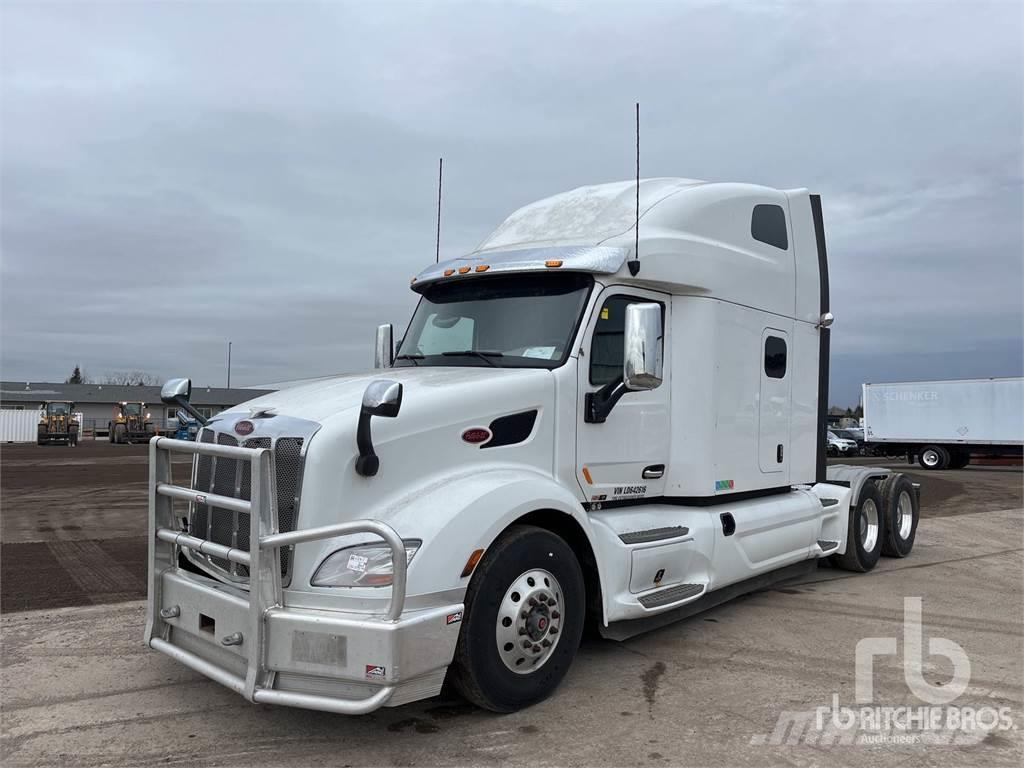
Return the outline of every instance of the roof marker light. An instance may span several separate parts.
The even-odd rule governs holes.
[[[476,272],[479,273],[485,272],[489,269],[489,265],[478,265],[475,269]]]
[[[449,268],[449,269],[444,270],[444,276],[447,277],[451,276],[455,273],[454,269]]]
[[[459,274],[466,274],[470,272],[471,268],[468,266],[463,266],[458,269]]]
[[[549,268],[557,268],[563,266],[563,260],[545,260],[545,266]]]

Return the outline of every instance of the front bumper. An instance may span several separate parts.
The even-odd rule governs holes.
[[[258,703],[278,704],[349,714],[362,714],[386,705],[393,706],[438,694],[457,642],[463,605],[457,604],[404,612],[396,622],[361,613],[276,607],[266,611],[263,635],[262,664],[266,683],[247,696],[246,681],[251,648],[251,607],[248,594],[216,581],[174,568],[160,574],[163,632],[149,639],[149,645]]]
[[[279,704],[346,714],[359,714],[439,694],[446,669],[453,657],[462,618],[461,602],[405,611],[407,557],[403,541],[393,529],[377,521],[362,520],[278,534],[271,450],[179,441],[158,437],[150,441],[148,610],[145,643],[257,703]],[[383,614],[289,607],[281,582],[281,548],[304,542],[331,538],[352,533],[371,533],[380,537],[392,551],[393,573],[389,607]],[[221,496],[172,485],[170,480],[171,451],[250,461],[251,499]],[[248,551],[197,538],[179,529],[172,501],[205,503],[250,516]],[[178,569],[180,550],[189,549],[246,566],[249,574],[248,591]]]

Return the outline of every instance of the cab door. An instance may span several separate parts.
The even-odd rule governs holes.
[[[635,500],[663,495],[670,448],[670,395],[671,358],[669,353],[670,303],[666,294],[632,288],[611,287],[603,291],[589,320],[578,367],[577,477],[589,502]],[[586,423],[586,395],[623,375],[625,309],[629,304],[655,302],[661,304],[664,327],[663,340],[663,382],[657,389],[627,392],[616,404],[603,423]]]

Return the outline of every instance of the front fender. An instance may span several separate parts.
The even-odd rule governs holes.
[[[544,473],[526,468],[497,468],[478,470],[449,475],[377,509],[367,510],[365,516],[389,524],[405,539],[420,539],[423,543],[409,567],[407,594],[413,596],[447,593],[447,597],[461,599],[470,580],[461,574],[471,554],[478,549],[487,549],[506,527],[533,511],[546,510],[572,517],[582,529],[593,549],[597,549],[590,523],[577,497]],[[303,545],[302,559],[310,564],[310,574],[324,558],[341,546],[348,546],[368,537],[347,537],[344,541],[337,539]],[[349,594],[353,597],[372,597],[374,590],[356,589],[317,588],[295,584],[295,588]],[[606,593],[606,578],[599,565],[598,572],[602,593]]]

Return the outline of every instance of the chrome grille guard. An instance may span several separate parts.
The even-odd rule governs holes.
[[[391,598],[385,613],[373,619],[395,623],[402,614],[406,593],[407,559],[405,545],[395,530],[379,521],[361,520],[281,533],[278,529],[275,480],[270,449],[241,447],[154,437],[150,442],[149,485],[148,597],[145,636],[146,645],[162,652],[239,693],[251,702],[283,705],[358,715],[378,708],[390,698],[395,687],[386,685],[366,699],[352,700],[272,689],[274,673],[266,664],[266,620],[269,612],[284,606],[280,562],[281,547],[355,533],[372,533],[382,538],[392,551],[393,575]],[[179,549],[190,549],[249,567],[250,576],[246,674],[244,679],[171,642],[170,625],[161,618],[162,575],[177,568]],[[171,453],[198,454],[249,461],[251,468],[251,501],[201,492],[171,484]],[[177,529],[171,503],[175,500],[204,503],[251,515],[249,552],[193,536]]]

